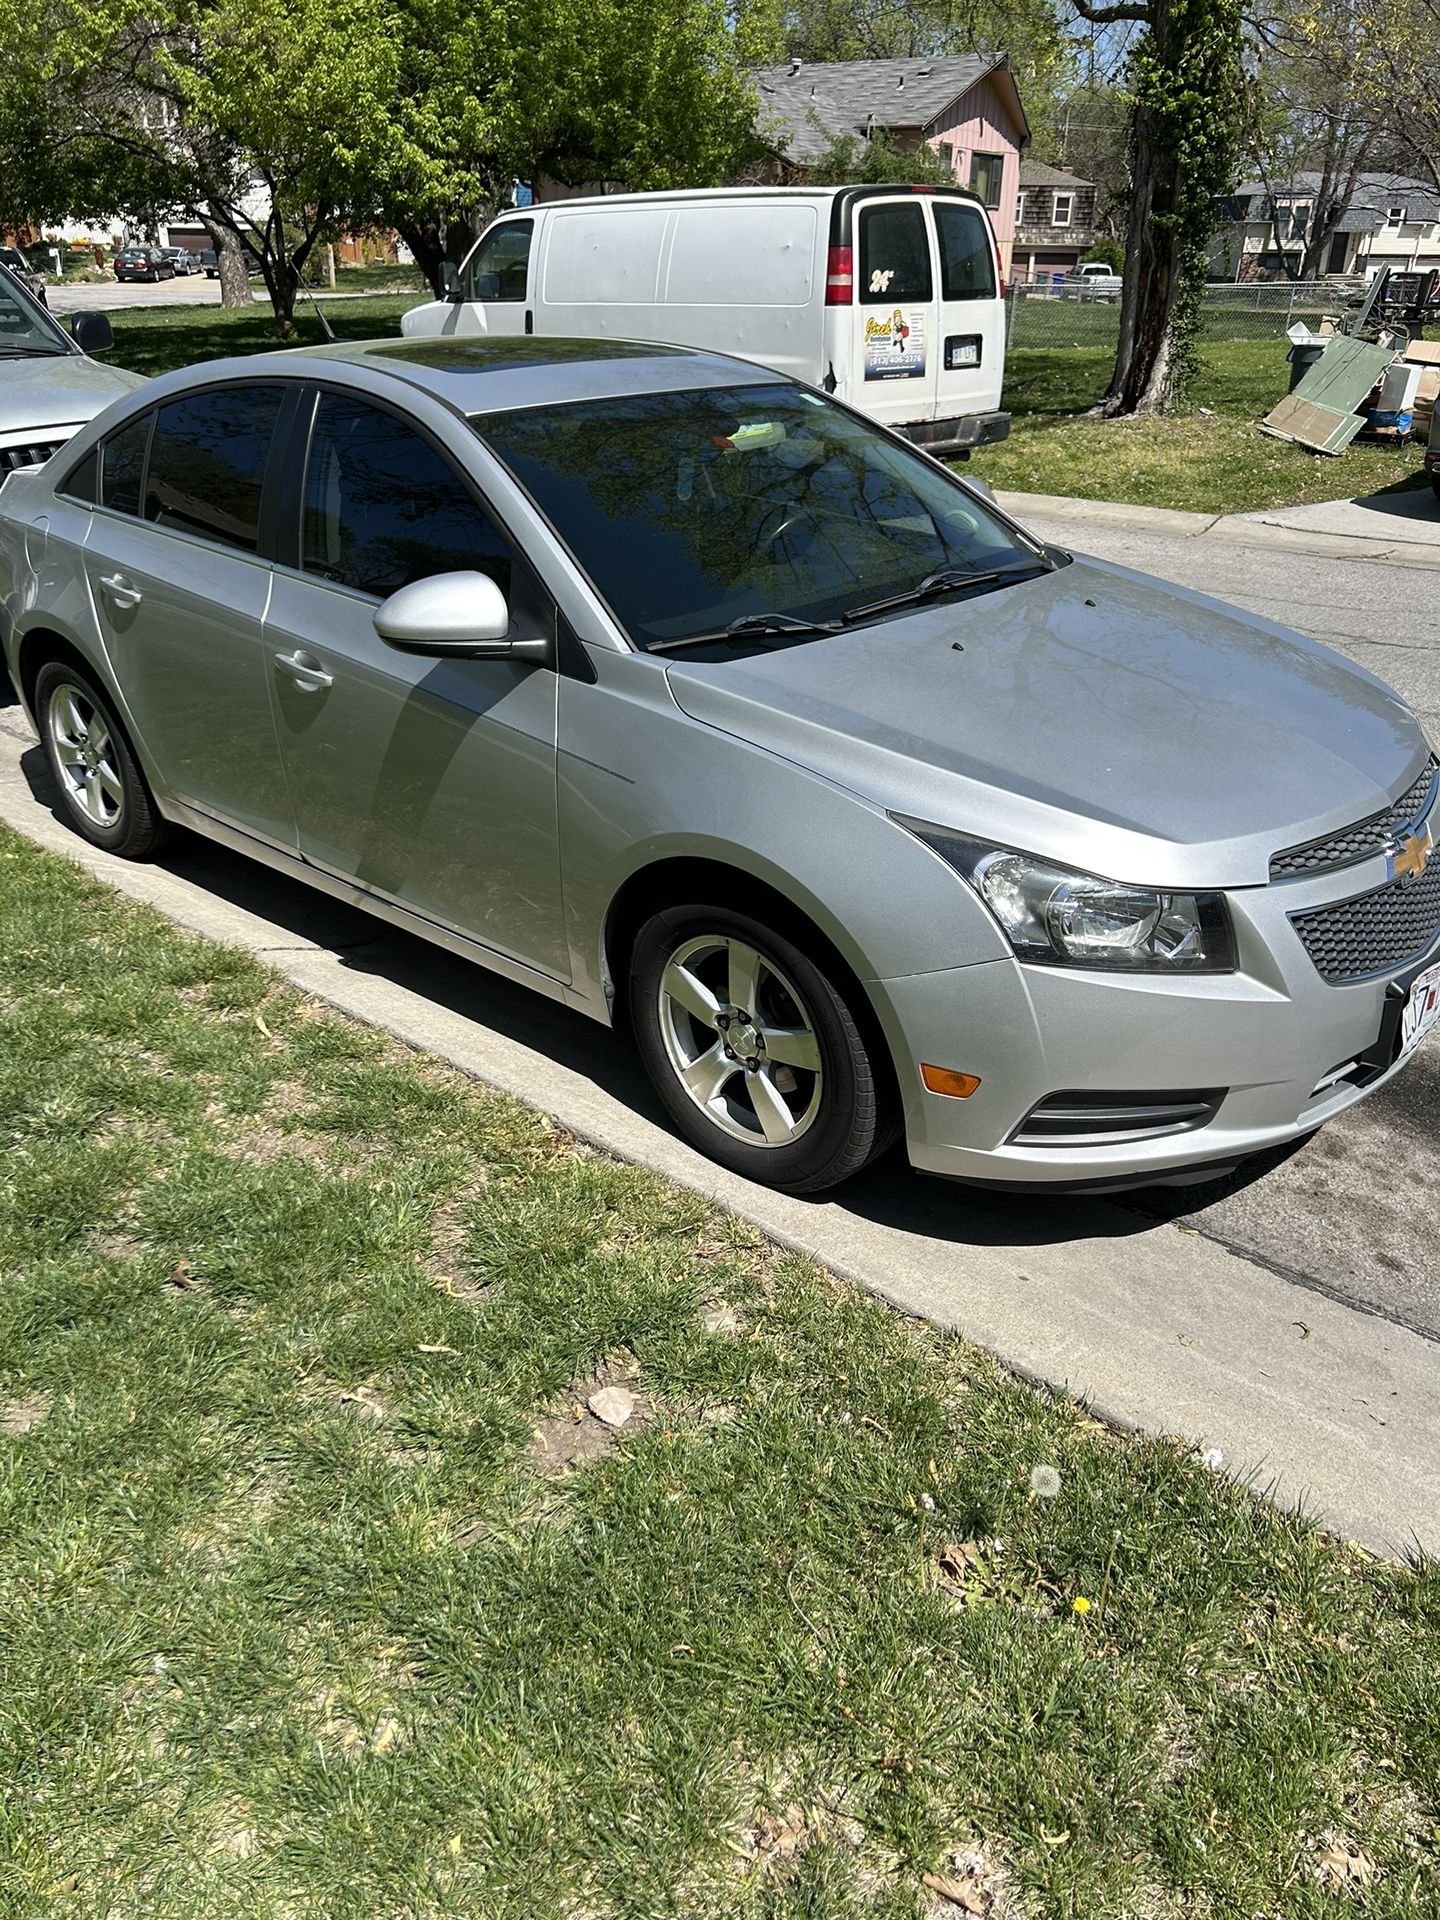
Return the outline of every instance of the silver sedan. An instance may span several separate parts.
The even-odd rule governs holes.
[[[674,1124],[718,1162],[791,1191],[817,1190],[854,1174],[901,1132],[914,1166],[974,1182],[1101,1188],[1182,1180],[1303,1135],[1396,1074],[1440,1014],[1440,859],[1432,859],[1440,770],[1413,716],[1387,687],[1299,636],[1206,599],[1038,543],[962,479],[821,393],[721,356],[616,342],[470,338],[325,348],[194,367],[114,405],[40,471],[13,475],[0,492],[0,639],[74,828],[99,847],[142,858],[177,824],[209,835],[603,1021],[627,1024]]]

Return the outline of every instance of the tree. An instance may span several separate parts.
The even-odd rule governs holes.
[[[1142,30],[1127,63],[1127,86],[1132,100],[1131,178],[1125,272],[1115,369],[1098,411],[1103,416],[1156,412],[1171,407],[1193,373],[1200,297],[1206,274],[1205,244],[1213,228],[1216,198],[1231,186],[1240,149],[1245,83],[1240,54],[1242,22],[1240,0],[1073,0],[1080,17],[1095,25],[1138,24]]]
[[[399,230],[436,286],[445,260],[458,260],[471,238],[517,180],[620,184],[632,190],[721,183],[759,155],[755,105],[722,0],[422,0],[404,0],[396,19],[401,71],[381,165],[372,182],[372,198],[383,220]]]
[[[1348,0],[1328,9],[1322,20],[1303,0],[1290,0],[1275,13],[1253,19],[1253,32],[1264,53],[1264,99],[1257,104],[1245,148],[1269,197],[1272,232],[1282,264],[1292,277],[1310,281],[1324,273],[1332,242],[1352,204],[1363,171],[1369,166],[1382,129],[1367,95],[1366,76],[1371,57],[1360,8]],[[1286,244],[1293,239],[1292,187],[1302,172],[1317,176],[1300,233],[1302,245],[1298,253]]]
[[[876,130],[868,139],[842,134],[833,136],[822,154],[805,168],[806,181],[819,185],[905,183],[916,184],[954,185],[954,169],[931,145],[901,146],[885,130]]]
[[[1440,86],[1436,80],[1437,49],[1440,45],[1440,0],[1357,0],[1366,61],[1359,79],[1363,101],[1379,126],[1377,145],[1394,171],[1425,178],[1440,191]]]

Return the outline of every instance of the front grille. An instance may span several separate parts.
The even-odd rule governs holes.
[[[0,447],[0,478],[14,471],[43,464],[64,444],[62,440],[6,447]]]
[[[1353,899],[1292,916],[1292,923],[1321,977],[1333,983],[1355,981],[1396,970],[1424,956],[1440,936],[1440,858],[1433,858],[1419,879],[1401,879]]]
[[[1415,821],[1423,812],[1440,764],[1433,754],[1409,789],[1393,805],[1331,836],[1274,854],[1270,863],[1270,879],[1275,880],[1302,877],[1355,864],[1381,851],[1392,837]]]
[[[1072,1091],[1055,1093],[1038,1102],[1011,1135],[1012,1144],[1024,1146],[1102,1147],[1156,1139],[1201,1128],[1215,1118],[1225,1090],[1114,1092]]]

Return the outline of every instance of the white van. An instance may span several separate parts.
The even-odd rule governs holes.
[[[823,388],[936,454],[953,455],[1007,437],[1010,417],[999,410],[1005,351],[1004,287],[994,234],[979,198],[957,187],[851,186],[684,191],[556,201],[504,214],[481,235],[445,300],[422,305],[403,316],[402,331],[409,336],[476,333],[650,340],[734,353]]]

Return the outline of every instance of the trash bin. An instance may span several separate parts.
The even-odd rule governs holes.
[[[1290,347],[1287,356],[1290,367],[1288,391],[1293,392],[1309,371],[1322,357],[1328,344],[1328,339],[1312,342],[1297,342]]]

